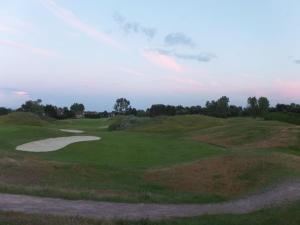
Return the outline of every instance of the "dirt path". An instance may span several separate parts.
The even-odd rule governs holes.
[[[205,214],[222,214],[224,213],[239,214],[252,212],[260,209],[278,205],[288,202],[300,200],[300,182],[282,184],[265,192],[258,194],[249,196],[245,198],[233,201],[223,203],[207,204],[143,204],[115,203],[101,202],[78,200],[78,201],[48,198],[35,197],[22,195],[0,194],[0,211],[12,211],[28,213],[35,213],[85,217],[101,219],[139,219],[143,218],[156,219],[171,217],[184,217],[199,216]]]

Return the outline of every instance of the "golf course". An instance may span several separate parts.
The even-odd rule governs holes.
[[[119,116],[97,119],[76,119],[58,120],[42,118],[34,114],[25,112],[15,112],[0,117],[0,192],[9,200],[9,196],[16,199],[28,196],[44,199],[59,199],[69,204],[79,200],[94,204],[118,204],[117,210],[126,210],[118,207],[119,202],[135,208],[141,203],[146,207],[140,215],[124,217],[108,213],[99,217],[83,213],[80,218],[74,219],[74,214],[63,214],[59,217],[55,215],[61,213],[41,212],[48,215],[43,219],[32,211],[19,207],[5,210],[5,206],[1,206],[1,215],[0,224],[18,224],[19,220],[28,221],[32,224],[46,223],[68,224],[130,224],[167,224],[281,224],[282,220],[290,218],[291,224],[298,224],[300,219],[297,215],[300,211],[300,125],[275,121],[266,121],[261,118],[241,117],[223,119],[201,115],[187,115],[150,117]],[[168,214],[147,214],[147,207],[161,207],[170,205],[176,210]],[[198,208],[190,209],[180,207],[208,205],[218,206],[225,203],[225,207],[211,212],[197,213]],[[240,207],[238,201],[249,198],[257,201],[257,207],[247,208],[244,203]],[[69,142],[57,147],[57,142],[67,139]],[[26,150],[19,148],[25,144]],[[226,206],[228,202],[235,206]],[[27,204],[33,199],[26,199]],[[95,137],[85,140],[84,137]],[[140,207],[131,210],[138,211]]]

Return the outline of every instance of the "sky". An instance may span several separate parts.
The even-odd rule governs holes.
[[[296,0],[228,0],[224,1],[214,0],[153,0],[149,1],[123,0],[0,0],[0,106],[15,108],[27,100],[41,98],[44,104],[54,104],[60,106],[68,106],[75,102],[83,102],[88,110],[112,110],[115,99],[123,96],[130,100],[132,106],[139,108],[148,108],[151,104],[196,105],[204,105],[206,101],[216,99],[224,95],[228,96],[232,104],[245,105],[248,96],[267,96],[272,103],[300,103],[300,1]]]

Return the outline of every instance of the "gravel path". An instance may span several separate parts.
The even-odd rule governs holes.
[[[16,150],[32,152],[44,152],[55,151],[65,147],[70,144],[78,142],[89,141],[100,140],[100,137],[92,136],[68,136],[70,137],[65,137],[51,138],[35,141],[20,145],[16,147]]]
[[[186,217],[199,216],[205,214],[222,214],[226,213],[235,214],[240,214],[252,212],[260,209],[278,205],[293,201],[300,200],[300,182],[282,184],[265,192],[249,196],[242,199],[232,201],[223,203],[205,204],[145,204],[139,203],[135,204],[131,203],[116,203],[102,202],[79,200],[79,201],[59,199],[35,197],[22,195],[0,194],[0,211],[13,211],[27,213],[33,213],[50,214],[70,216],[77,216],[101,219],[137,219],[148,218],[153,220],[158,219],[172,217]]]

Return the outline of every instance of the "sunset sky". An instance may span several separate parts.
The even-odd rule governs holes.
[[[16,108],[25,100],[41,98],[45,104],[49,103],[61,106],[69,105],[74,102],[83,102],[88,110],[111,110],[116,97],[127,97],[135,108],[144,108],[156,103],[180,105],[204,105],[206,100],[212,100],[224,95],[229,97],[232,104],[245,105],[247,96],[267,96],[273,104],[279,102],[288,103],[293,102],[300,103],[300,0],[256,0],[248,1],[240,0],[212,1],[200,0],[151,0],[147,1],[125,0],[0,0],[0,106]]]

